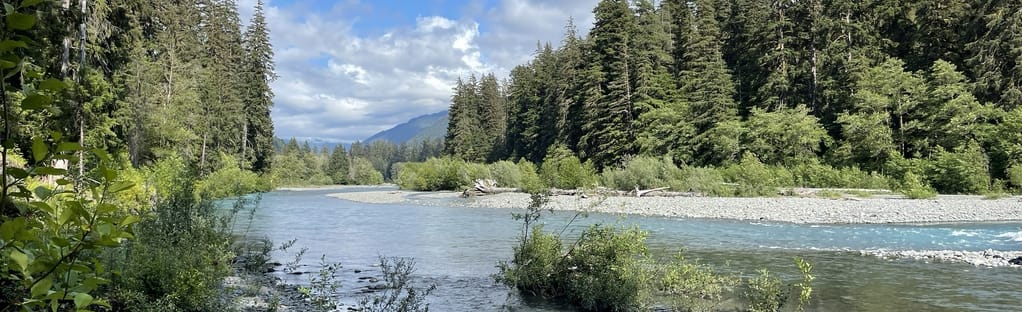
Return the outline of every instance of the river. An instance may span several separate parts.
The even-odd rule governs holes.
[[[760,268],[766,268],[792,282],[799,276],[791,258],[801,256],[813,263],[816,277],[810,311],[1017,311],[1022,305],[1022,268],[988,268],[952,263],[929,263],[913,260],[887,260],[860,255],[859,250],[1022,250],[1022,223],[969,223],[902,225],[800,225],[783,223],[609,215],[594,213],[577,221],[566,230],[566,236],[577,235],[581,228],[594,223],[635,225],[650,232],[648,243],[655,255],[666,257],[684,248],[687,259],[696,259],[721,271],[751,274]],[[292,252],[301,247],[307,248],[302,270],[317,271],[321,256],[343,265],[339,279],[343,285],[336,298],[347,307],[357,302],[366,283],[357,278],[379,273],[378,256],[414,258],[417,270],[414,278],[423,283],[435,283],[439,288],[428,298],[433,311],[569,311],[565,308],[522,301],[492,279],[497,261],[508,260],[522,225],[510,217],[513,210],[391,204],[364,204],[324,196],[331,193],[355,191],[360,189],[306,191],[279,191],[263,194],[250,220],[245,216],[239,220],[238,231],[248,232],[248,237],[266,237],[277,243],[297,239]],[[550,229],[560,229],[575,213],[563,211],[545,215],[543,220]],[[304,283],[308,275],[278,275],[291,283]],[[276,261],[287,262],[294,256],[277,251],[273,256]]]

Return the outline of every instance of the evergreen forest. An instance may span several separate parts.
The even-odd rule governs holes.
[[[564,148],[599,171],[622,167],[635,157],[666,157],[678,167],[723,167],[749,161],[785,168],[807,165],[859,170],[917,184],[929,184],[942,193],[982,193],[1022,184],[1022,47],[1022,8],[1017,1],[966,0],[859,1],[825,0],[789,1],[739,0],[649,1],[603,0],[594,8],[595,22],[584,37],[570,19],[557,49],[550,43],[538,43],[532,60],[513,69],[506,80],[490,74],[460,78],[452,98],[445,153],[474,163],[522,159],[541,164],[551,151]]]

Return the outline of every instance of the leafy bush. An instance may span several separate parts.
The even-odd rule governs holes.
[[[768,196],[776,196],[778,193],[778,187],[786,186],[790,186],[794,184],[792,174],[782,167],[774,167],[768,166],[759,161],[755,156],[750,153],[746,153],[738,164],[731,165],[721,169],[721,174],[727,182],[735,183],[733,195],[745,197]]]
[[[668,186],[672,181],[681,177],[681,170],[674,165],[669,159],[648,157],[637,157],[627,160],[621,167],[605,169],[601,175],[601,179],[604,186],[615,189],[622,190],[632,190],[633,188],[646,189]]]
[[[195,191],[196,195],[201,199],[208,200],[220,199],[252,193],[259,192],[266,192],[273,189],[268,180],[264,179],[254,172],[246,170],[242,170],[230,155],[222,154],[220,163],[225,166],[207,175],[196,182]]]
[[[655,298],[665,298],[671,301],[673,309],[679,311],[710,310],[735,291],[742,279],[734,275],[718,274],[708,267],[687,261],[681,255],[666,263],[660,263],[651,258],[645,240],[648,234],[635,227],[626,228],[611,226],[594,225],[587,228],[573,244],[565,248],[560,236],[544,231],[542,224],[535,224],[540,217],[547,198],[541,194],[534,194],[526,213],[516,214],[514,218],[525,221],[518,245],[513,247],[513,258],[508,262],[498,262],[499,273],[494,276],[495,280],[526,295],[569,304],[586,311],[630,311],[643,309]],[[780,294],[780,281],[771,276],[748,282],[760,288],[750,291],[749,297],[755,307],[782,306],[789,298]],[[796,285],[800,288],[799,299],[800,308],[810,298],[812,278],[810,264],[800,259],[796,262],[803,273],[803,280]]]
[[[960,193],[977,194],[984,192],[990,188],[990,178],[988,174],[989,166],[989,160],[977,143],[972,142],[968,145],[957,149],[953,152],[949,152],[939,149],[935,154],[928,174],[934,188],[941,193],[954,194]]]
[[[541,166],[540,175],[547,185],[552,187],[564,189],[587,188],[595,187],[597,185],[598,177],[595,170],[591,164],[587,163],[583,164],[572,152],[562,145],[556,145],[551,147]]]
[[[786,297],[783,292],[781,279],[763,268],[756,277],[749,279],[747,283],[748,289],[746,293],[750,306],[749,308],[750,312],[774,312],[779,310]]]
[[[489,165],[488,168],[493,179],[497,182],[499,186],[517,188],[529,193],[541,191],[545,187],[536,171],[536,167],[529,161],[523,159],[516,163],[508,161],[499,161]]]
[[[450,157],[443,157],[441,158],[432,158],[420,163],[405,163],[398,172],[394,181],[403,189],[425,191],[456,190],[472,183],[459,174],[460,169],[463,165],[464,161]]]
[[[722,302],[727,294],[740,282],[740,278],[733,275],[718,274],[708,267],[686,260],[680,253],[670,262],[661,267],[658,288],[663,294],[669,298],[671,306],[676,310],[699,311],[709,311]]]
[[[926,199],[936,197],[937,193],[932,187],[924,182],[915,174],[911,172],[909,172],[904,175],[904,179],[898,189],[902,193],[909,198],[914,199]]]
[[[1022,189],[1022,164],[1017,164],[1008,168],[1007,171],[1008,178],[1010,183],[1016,187]]]
[[[376,169],[370,161],[363,158],[357,157],[352,159],[352,164],[349,170],[349,177],[347,181],[350,183],[358,185],[375,185],[382,184],[384,180],[382,173]],[[331,183],[331,179],[324,175],[320,178],[327,184]]]
[[[125,247],[109,251],[103,255],[106,268],[121,273],[112,276],[107,291],[116,310],[141,311],[175,310],[180,311],[207,311],[224,309],[220,284],[224,278],[233,272],[231,265],[233,257],[230,221],[230,216],[223,216],[210,201],[197,201],[192,189],[193,172],[175,157],[158,163],[148,172],[160,174],[150,177],[154,184],[163,185],[177,181],[190,181],[167,189],[158,189],[161,195],[152,209],[135,227],[135,239]]]
[[[691,167],[687,167],[680,170],[681,177],[676,179],[672,179],[670,186],[672,190],[683,191],[691,191],[713,196],[730,196],[733,192],[731,188],[725,184],[724,179],[719,170],[711,168]]]
[[[810,187],[817,188],[851,188],[874,189],[883,189],[888,188],[890,184],[888,178],[877,173],[872,173],[863,171],[856,167],[836,168],[813,161],[813,162],[799,164],[789,168],[794,180],[794,186]]]

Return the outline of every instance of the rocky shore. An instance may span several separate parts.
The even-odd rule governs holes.
[[[908,259],[934,262],[968,263],[975,266],[990,267],[1013,267],[1022,268],[1022,251],[996,251],[992,250],[978,251],[967,251],[945,250],[921,251],[914,250],[902,251],[896,251],[876,250],[874,251],[861,251],[860,254],[866,256],[873,256],[885,259]]]
[[[547,207],[556,210],[580,210],[608,213],[665,216],[669,217],[775,221],[780,222],[826,224],[967,222],[1000,221],[1022,221],[1022,197],[1009,197],[998,199],[986,199],[981,196],[956,196],[919,200],[886,197],[870,198],[844,198],[836,199],[800,197],[744,198],[709,197],[610,197],[552,196]],[[457,192],[415,192],[388,190],[389,191],[343,192],[328,195],[335,198],[368,203],[386,204],[401,203],[424,205],[444,205],[489,208],[524,208],[529,204],[530,195],[520,193],[507,193],[467,198],[460,198]]]

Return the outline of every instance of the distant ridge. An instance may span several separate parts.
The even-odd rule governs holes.
[[[368,143],[379,140],[383,140],[398,144],[413,141],[420,141],[428,139],[442,139],[446,133],[449,120],[448,110],[421,116],[412,119],[407,122],[397,125],[392,128],[377,133],[365,140],[364,143]]]

